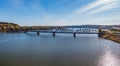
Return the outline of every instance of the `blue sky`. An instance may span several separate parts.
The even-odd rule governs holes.
[[[4,21],[13,22],[22,25],[73,25],[90,24],[109,24],[120,24],[120,0],[0,0],[0,21]]]

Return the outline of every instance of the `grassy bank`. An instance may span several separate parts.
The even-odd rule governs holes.
[[[110,33],[106,33],[101,37],[103,38],[114,41],[120,43],[120,34],[114,34]]]

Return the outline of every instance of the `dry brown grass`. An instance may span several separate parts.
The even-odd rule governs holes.
[[[107,33],[102,36],[102,37],[106,39],[107,39],[120,43],[120,37],[118,35],[110,34],[111,33]]]

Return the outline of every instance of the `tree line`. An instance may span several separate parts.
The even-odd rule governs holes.
[[[17,24],[9,22],[1,22],[0,20],[0,32],[25,32],[29,30],[50,30],[55,28],[59,28],[59,29],[67,26],[21,26]],[[120,32],[120,29],[112,28],[111,31]],[[115,27],[119,27],[120,25],[118,26],[113,26]],[[113,25],[109,26],[112,27],[112,26]]]
[[[55,27],[49,26],[21,26],[20,29],[22,31],[35,30],[50,30],[54,28]]]
[[[15,31],[19,31],[20,27],[18,24],[7,22],[1,22],[0,20],[0,32],[4,32]]]
[[[0,32],[24,32],[30,30],[49,30],[55,28],[52,26],[21,26],[17,24],[9,22],[1,22],[0,20]]]

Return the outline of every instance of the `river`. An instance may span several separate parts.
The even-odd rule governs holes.
[[[54,37],[53,38],[52,34],[40,34],[40,36],[35,35],[37,34],[29,33],[10,33],[8,34],[4,33],[0,33],[0,66],[120,66],[120,44],[112,41],[101,38],[100,38],[96,35],[83,35],[85,34],[78,35],[75,39],[72,34],[58,34]]]

